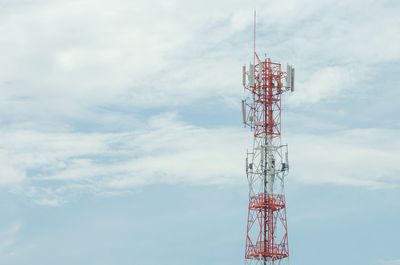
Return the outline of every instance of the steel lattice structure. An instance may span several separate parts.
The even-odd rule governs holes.
[[[289,253],[284,180],[289,171],[288,154],[288,146],[281,143],[281,97],[283,93],[294,89],[294,69],[288,64],[286,73],[282,71],[281,64],[272,62],[268,57],[262,61],[254,50],[254,61],[247,70],[243,66],[243,85],[248,95],[246,99],[242,101],[243,122],[253,130],[254,134],[252,151],[247,152],[246,163],[246,171],[249,187],[249,199],[245,256],[246,264],[281,264],[288,261]]]

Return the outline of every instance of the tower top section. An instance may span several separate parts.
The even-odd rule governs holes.
[[[295,87],[294,81],[295,73],[294,67],[290,65],[286,65],[286,72],[282,70],[281,64],[273,62],[270,58],[260,59],[256,51],[256,11],[254,11],[254,25],[253,48],[253,62],[246,66],[245,64],[242,69],[242,82],[244,89],[250,93],[248,97],[242,101],[242,109],[243,123],[254,131],[254,137],[263,136],[267,136],[270,138],[275,138],[281,136],[281,124],[280,120],[281,106],[281,95],[285,92],[289,91],[293,92]],[[273,117],[274,113],[279,114],[279,117]]]

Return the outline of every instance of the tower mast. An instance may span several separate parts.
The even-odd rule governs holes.
[[[249,199],[245,256],[246,264],[254,264],[273,265],[288,262],[289,253],[285,195],[284,188],[284,179],[289,172],[288,153],[288,146],[281,143],[281,95],[285,92],[294,90],[294,68],[288,64],[286,72],[282,71],[280,63],[272,62],[270,58],[260,59],[255,49],[256,18],[254,15],[254,60],[248,70],[243,65],[243,84],[248,97],[242,101],[243,120],[244,124],[250,127],[253,132],[253,142],[252,151],[247,153],[246,162],[246,171],[249,187]]]

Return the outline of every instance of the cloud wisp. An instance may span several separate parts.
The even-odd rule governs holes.
[[[33,199],[36,203],[51,206],[58,206],[82,194],[102,194],[123,193],[144,185],[162,184],[217,185],[244,184],[244,153],[252,142],[246,129],[231,127],[208,128],[191,125],[183,121],[174,113],[165,113],[151,117],[145,125],[130,132],[112,133],[86,133],[66,132],[48,133],[28,131],[0,133],[2,139],[7,139],[7,144],[0,145],[4,153],[0,164],[7,164],[10,170],[0,174],[0,184],[5,188]],[[400,185],[398,175],[400,170],[396,162],[400,158],[396,151],[400,147],[400,143],[394,139],[399,130],[377,129],[351,129],[323,135],[310,134],[289,135],[292,165],[291,181],[310,184],[329,184],[358,186],[372,188],[396,188]],[[8,163],[10,157],[13,163]]]
[[[0,231],[0,259],[6,258],[15,255],[15,246],[18,240],[18,237],[21,229],[21,225],[18,223],[14,223],[10,225],[7,228]]]
[[[295,157],[293,161],[294,172],[291,176],[294,180],[311,184],[327,184],[357,186],[372,188],[400,188],[400,168],[397,162],[400,158],[398,151],[400,147],[400,143],[395,136],[399,134],[399,130],[384,129],[369,129],[351,129],[322,134],[318,135],[306,134],[289,137],[291,140],[291,155]]]
[[[11,189],[15,192],[28,195],[35,198],[36,202],[48,205],[57,205],[65,200],[64,195],[68,193],[98,193],[129,190],[138,186],[165,183],[178,183],[200,185],[205,185],[235,182],[241,174],[243,163],[241,152],[245,147],[245,132],[229,128],[205,128],[193,126],[180,120],[172,113],[166,113],[161,115],[153,116],[143,128],[138,128],[132,132],[114,133],[86,133],[64,132],[50,133],[30,131],[0,133],[8,144],[2,144],[1,149],[5,150],[7,159],[0,161],[6,163],[10,157],[13,162],[7,175],[1,174],[0,181],[3,187]]]

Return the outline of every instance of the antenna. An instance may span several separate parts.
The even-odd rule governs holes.
[[[287,65],[287,73],[286,78],[287,88],[291,90],[292,93],[294,90],[294,82],[295,70],[292,65]]]
[[[246,113],[246,100],[242,100],[242,117],[244,125],[245,127],[246,125],[246,118],[247,120]]]
[[[254,27],[253,38],[253,65],[255,65],[256,49],[256,10],[254,10],[254,22],[253,29]]]

